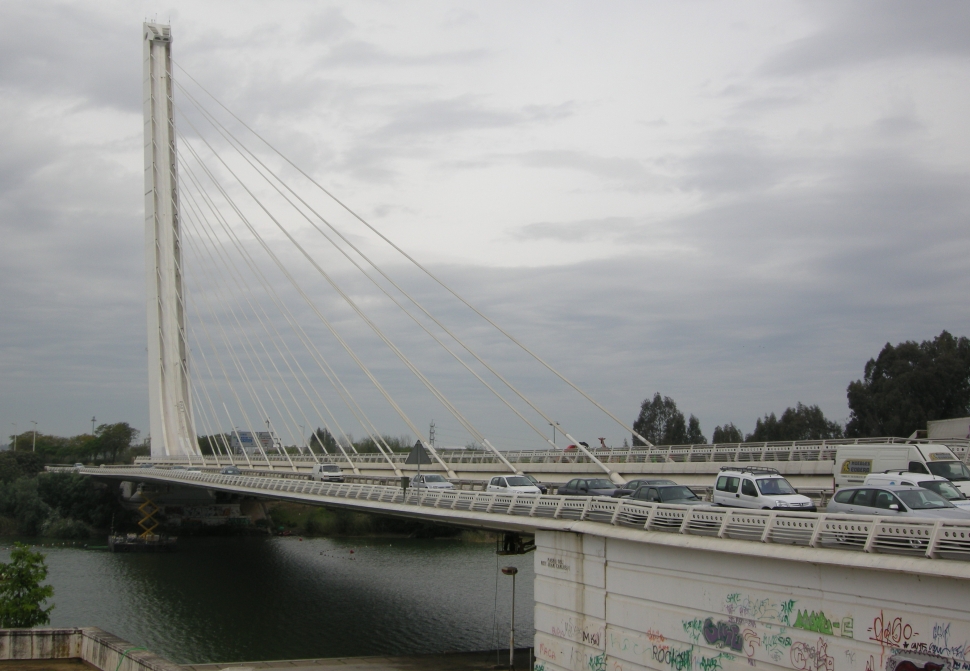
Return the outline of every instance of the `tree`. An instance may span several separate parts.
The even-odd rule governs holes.
[[[757,420],[754,432],[745,437],[746,442],[795,441],[804,440],[817,440],[843,437],[842,426],[836,422],[827,420],[818,405],[808,406],[798,402],[794,408],[789,407],[782,414],[780,420],[773,412]]]
[[[849,383],[847,394],[850,415],[845,432],[852,437],[885,436],[908,436],[926,427],[926,422],[970,415],[970,341],[965,337],[956,338],[945,330],[933,340],[919,343],[907,341],[894,346],[887,342],[876,359],[871,359],[865,364],[864,379]]]
[[[31,552],[28,546],[15,542],[10,564],[0,563],[0,628],[28,628],[50,623],[49,614],[53,607],[42,608],[43,603],[54,595],[53,586],[40,584],[47,578],[48,570],[44,560],[44,555],[39,552]]]
[[[97,450],[106,461],[113,463],[117,461],[119,455],[128,449],[139,433],[139,431],[131,426],[126,422],[111,424],[103,424],[98,426],[95,434],[97,439]]]
[[[646,399],[642,402],[640,413],[633,426],[634,431],[654,444],[685,444],[689,443],[700,444],[707,442],[700,429],[699,422],[695,416],[691,414],[689,426],[682,412],[678,410],[675,401],[669,397],[662,397],[658,391],[652,399]],[[633,446],[643,446],[643,441],[635,434],[633,440]]]
[[[317,428],[310,436],[308,444],[311,449],[315,448],[317,452],[324,451],[331,453],[338,451],[338,445],[336,440],[327,428]]]
[[[744,437],[741,431],[732,422],[724,425],[715,427],[712,437],[712,443],[739,443],[744,441]]]

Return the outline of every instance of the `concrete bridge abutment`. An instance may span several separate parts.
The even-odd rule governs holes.
[[[692,539],[666,533],[666,542],[655,543],[558,531],[537,531],[535,561],[535,669],[585,671],[731,671],[755,668],[795,671],[970,671],[970,575],[960,563],[901,557],[887,568],[886,557],[801,547],[790,560],[756,553],[763,545],[720,539]],[[718,551],[709,546],[712,540],[722,546]]]

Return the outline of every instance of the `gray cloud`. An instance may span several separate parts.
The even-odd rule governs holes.
[[[805,6],[823,24],[815,34],[794,42],[765,64],[764,71],[769,74],[785,75],[798,74],[891,59],[919,57],[965,57],[970,54],[970,33],[965,29],[970,23],[970,6],[959,0],[945,0],[934,2],[931,8],[924,4],[895,0],[889,2],[852,2],[810,3]]]

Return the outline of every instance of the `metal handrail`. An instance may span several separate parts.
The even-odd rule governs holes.
[[[599,460],[608,463],[720,462],[758,462],[834,460],[837,447],[847,445],[897,444],[945,444],[963,461],[970,459],[970,440],[937,440],[891,437],[867,438],[751,443],[731,443],[590,449]],[[266,464],[268,470],[275,465],[289,467],[290,462],[308,466],[316,463],[355,464],[387,464],[388,457],[375,453],[357,453],[346,456],[338,455],[258,455],[249,456],[253,464]],[[590,463],[589,457],[577,451],[561,450],[513,450],[501,452],[511,463]],[[477,463],[502,463],[495,454],[486,450],[440,450],[439,455],[444,462],[450,464]],[[226,465],[226,456],[183,456],[162,458],[138,457],[135,464],[156,461],[175,464]],[[396,464],[403,464],[408,453],[391,453],[388,458]]]
[[[436,490],[355,483],[335,483],[296,478],[237,475],[151,468],[137,470],[141,475],[170,480],[244,488],[269,493],[277,492],[467,511],[521,517],[579,520],[654,531],[811,547],[970,561],[970,521],[739,509],[710,506],[685,506],[600,497],[495,493],[461,490]],[[82,469],[88,475],[133,471],[129,469]]]

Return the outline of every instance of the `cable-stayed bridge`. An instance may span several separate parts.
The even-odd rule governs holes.
[[[616,483],[637,472],[705,473],[725,462],[768,461],[823,477],[833,444],[656,447],[402,248],[216,99],[173,60],[169,26],[144,25],[146,264],[152,461],[212,466],[233,463],[270,473],[238,476],[157,468],[85,468],[89,476],[361,510],[536,536],[536,668],[584,671],[639,669],[714,671],[755,666],[803,671],[930,671],[970,669],[970,562],[970,523],[667,506],[585,497],[513,496],[463,491],[435,492],[361,483],[332,484],[309,481],[300,471],[312,462],[335,461],[353,470],[404,474],[400,445],[418,441],[432,457],[433,467],[456,479],[459,472],[607,473]],[[612,426],[639,447],[595,449],[576,438],[576,426]],[[396,442],[383,432],[392,425],[409,434]],[[440,450],[442,444],[473,446],[472,450]],[[574,450],[557,450],[557,432]],[[202,458],[198,435],[212,455]]]

